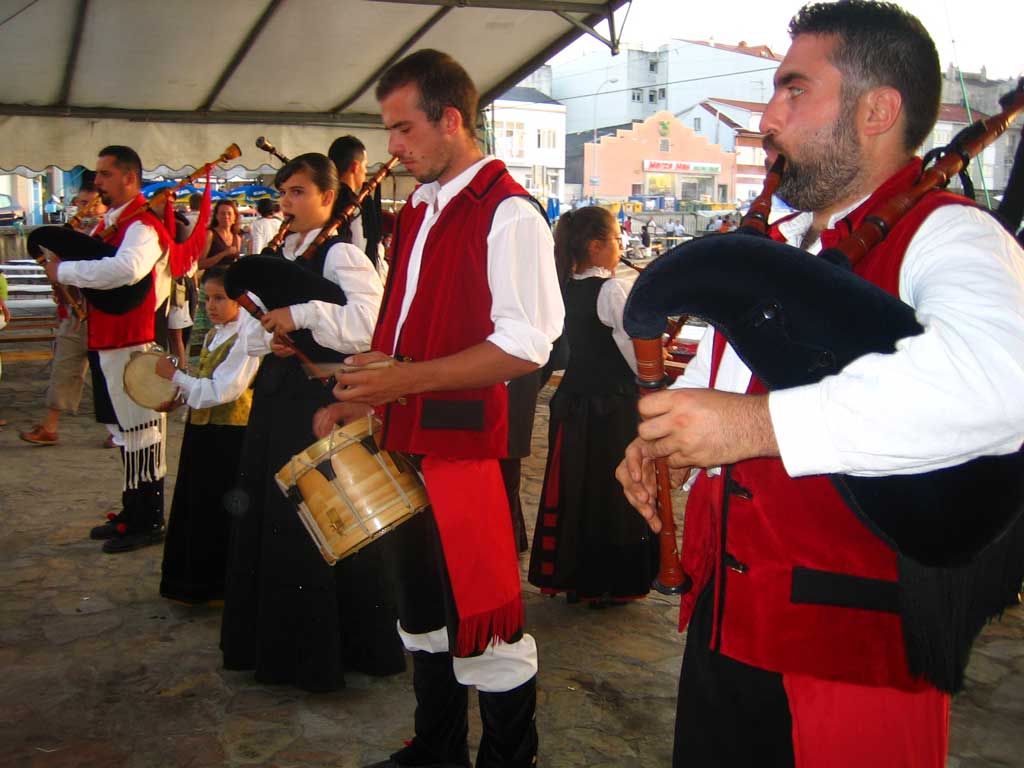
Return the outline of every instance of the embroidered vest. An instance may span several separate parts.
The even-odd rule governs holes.
[[[206,408],[191,409],[189,416],[190,423],[197,426],[211,424],[243,427],[247,425],[252,401],[252,389],[247,387],[238,398],[229,402]],[[216,333],[216,329],[212,328],[207,334],[200,354],[198,378],[212,379],[216,369],[227,357],[237,340],[237,332],[211,352],[209,347]]]
[[[406,287],[410,255],[428,206],[407,204],[399,214],[393,251],[394,260],[371,348],[409,360],[424,361],[453,354],[485,341],[495,328],[490,316],[492,297],[487,278],[487,239],[495,211],[502,201],[515,196],[530,198],[527,192],[510,176],[501,160],[488,162],[467,186],[447,204],[427,236],[416,292],[396,344],[395,333]],[[481,388],[410,395],[379,409],[384,418],[384,447],[391,450],[458,458],[500,458],[508,455],[508,392],[504,382]]]
[[[90,304],[87,329],[89,351],[123,348],[151,342],[155,339],[156,275],[151,273],[152,285],[144,300],[137,306],[123,314],[111,314],[105,312]],[[170,240],[161,222],[152,213],[148,212],[135,219],[156,230],[161,249],[167,249]],[[146,202],[141,194],[119,215],[119,221],[125,221]],[[118,227],[104,242],[119,247],[129,226]],[[105,226],[101,218],[97,228]]]

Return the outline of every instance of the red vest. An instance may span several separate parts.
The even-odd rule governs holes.
[[[485,165],[459,194],[449,201],[427,236],[416,291],[396,345],[395,333],[407,283],[409,258],[429,205],[407,203],[400,212],[393,246],[394,260],[371,348],[415,362],[451,355],[485,341],[495,328],[490,316],[492,299],[487,277],[487,239],[498,204],[511,197],[530,195],[510,176],[501,160],[493,160]],[[412,394],[383,408],[385,449],[453,458],[500,458],[508,455],[508,400],[506,384],[499,383],[484,388]]]
[[[151,272],[152,286],[144,300],[136,307],[123,314],[112,314],[104,312],[94,305],[89,306],[88,323],[88,347],[91,351],[117,349],[152,342],[155,337],[156,278],[155,269]],[[169,238],[159,219],[149,211],[134,219],[156,230],[161,248],[167,248]],[[113,233],[103,241],[119,248],[130,225],[117,227]],[[119,221],[125,220],[147,202],[141,194],[119,215]],[[103,229],[105,225],[102,218],[96,229]]]
[[[682,565],[696,583],[681,605],[681,628],[688,622],[698,595],[708,582],[713,581],[715,621],[711,644],[727,656],[759,668],[854,683],[917,690],[929,687],[923,680],[912,678],[907,668],[898,602],[896,552],[874,535],[846,505],[827,476],[789,478],[780,459],[754,459],[735,464],[713,479],[703,473],[691,492],[687,507]],[[940,191],[927,194],[857,266],[856,273],[898,297],[899,271],[906,248],[923,220],[935,209],[946,204],[971,204],[964,198]],[[921,161],[916,159],[881,186],[864,204],[822,236],[823,248],[837,244],[874,206],[912,185],[920,175]],[[725,346],[724,338],[716,334],[712,370],[713,383]],[[762,393],[767,390],[754,378],[747,392]],[[783,240],[774,226],[772,239]]]

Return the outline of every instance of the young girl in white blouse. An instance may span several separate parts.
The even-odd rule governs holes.
[[[639,516],[634,514],[613,474],[627,446],[637,434],[637,387],[635,381],[636,360],[631,343],[621,324],[629,286],[614,277],[622,254],[620,227],[611,212],[599,207],[589,207],[562,215],[555,233],[555,256],[563,286],[569,358],[564,377],[550,403],[549,450],[530,563],[529,581],[549,594],[565,591],[594,607],[619,604],[646,595],[657,569],[656,541]]]
[[[254,322],[248,315],[240,316],[239,305],[224,293],[225,267],[217,265],[203,274],[207,314],[213,325],[205,337],[199,360],[199,370],[195,376],[176,369],[168,357],[158,361],[157,372],[175,383],[190,410],[181,449],[174,494],[167,529],[160,592],[165,598],[192,605],[223,600],[230,526],[229,502],[237,490],[238,465],[252,398],[251,383],[259,365],[259,358],[247,355],[239,324]]]

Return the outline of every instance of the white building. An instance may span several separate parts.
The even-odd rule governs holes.
[[[730,45],[712,42],[675,39],[653,50],[624,45],[618,57],[604,49],[587,53],[572,61],[552,66],[552,96],[565,104],[567,137],[566,180],[584,190],[587,185],[582,177],[584,145],[601,136],[612,135],[663,110],[682,117],[712,95],[724,99],[765,102],[773,93],[773,77],[782,58],[766,46]],[[715,116],[699,115],[696,132],[727,149],[734,149],[730,135],[719,128],[720,140],[708,133]]]
[[[677,114],[712,95],[726,98],[764,102],[772,95],[773,76],[782,58],[765,46],[727,45],[710,42],[675,39],[653,51],[625,44],[617,57],[605,49],[590,52],[572,61],[554,65],[552,69],[552,96],[567,106],[567,132],[574,133],[639,122],[663,109]]]
[[[486,113],[494,154],[506,164],[512,176],[532,194],[543,202],[548,197],[562,199],[565,181],[565,141],[566,107],[535,88],[518,86],[511,89],[493,102]]]

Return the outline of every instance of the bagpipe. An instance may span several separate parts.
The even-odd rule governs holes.
[[[38,261],[43,260],[45,251],[50,251],[63,260],[74,261],[103,259],[115,255],[117,247],[105,241],[118,231],[125,228],[162,205],[166,208],[174,193],[179,189],[194,182],[217,165],[240,156],[242,152],[236,144],[232,144],[215,160],[205,165],[176,184],[157,193],[145,204],[95,235],[88,235],[63,226],[47,226],[38,228],[28,235],[28,253]],[[124,314],[140,305],[152,288],[152,273],[148,273],[134,284],[108,289],[81,288],[82,293],[91,304],[107,314]],[[202,229],[197,222],[196,231],[201,233]]]
[[[307,267],[279,256],[258,255],[237,260],[228,267],[224,280],[225,293],[259,321],[265,312],[248,294],[256,295],[269,311],[311,301],[319,301],[344,306],[347,301],[344,291],[340,286]],[[277,338],[293,351],[310,374],[326,383],[330,377],[317,363],[342,360],[345,355],[316,344],[308,330],[299,330],[290,335],[280,333]]]
[[[331,218],[305,250],[293,262],[276,254],[284,240],[291,217],[285,220],[278,234],[259,256],[251,256],[231,264],[225,277],[225,292],[259,321],[265,312],[245,294],[253,293],[271,310],[315,300],[341,305],[347,302],[341,287],[306,266],[337,231],[359,215],[361,205],[398,163],[399,157],[393,157],[365,183],[355,200]],[[298,331],[291,335],[279,334],[278,339],[295,352],[300,361],[311,375],[326,382],[332,377],[319,363],[340,360],[344,355],[316,344],[308,331]],[[280,158],[285,158],[263,137],[259,137],[256,145]]]
[[[624,308],[624,326],[636,347],[641,388],[650,391],[664,386],[661,345],[667,315],[694,315],[704,319],[726,338],[741,360],[769,391],[816,383],[866,354],[895,352],[897,341],[924,332],[912,307],[854,273],[852,269],[926,193],[944,187],[981,150],[997,138],[1024,108],[1024,80],[1001,113],[962,131],[908,191],[878,205],[842,243],[815,256],[765,237],[771,194],[783,169],[781,157],[766,180],[766,187],[736,232],[692,240],[669,251],[640,274]],[[911,672],[923,675],[945,691],[958,689],[971,644],[984,622],[1001,612],[1019,589],[1024,570],[1024,452],[981,457],[953,467],[915,474],[870,477],[836,474],[829,477],[846,504],[866,526],[898,553],[904,635]],[[659,517],[670,531],[671,541],[662,539],[662,577],[676,593],[687,591],[691,582],[679,565],[666,466],[657,467]]]

